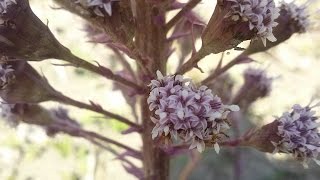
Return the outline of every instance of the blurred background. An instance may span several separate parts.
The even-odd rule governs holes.
[[[121,163],[112,154],[93,145],[85,140],[61,134],[51,138],[39,127],[22,124],[16,127],[12,127],[3,120],[0,124],[0,179],[11,180],[101,180],[109,179],[118,180],[136,179],[126,172]],[[320,50],[320,41],[319,14],[315,14],[320,7],[320,2],[314,1],[310,9],[313,25],[307,33],[301,34],[295,34],[292,38],[267,52],[257,54],[251,57],[258,63],[239,65],[230,70],[230,76],[234,83],[234,92],[243,84],[243,70],[249,66],[266,69],[269,75],[276,78],[273,83],[271,95],[260,100],[252,105],[243,123],[260,126],[274,120],[273,116],[279,116],[294,104],[307,105],[312,97],[320,97]],[[40,62],[32,63],[49,81],[56,89],[75,99],[87,102],[91,100],[100,104],[106,109],[134,120],[133,113],[119,90],[113,90],[113,85],[110,81],[83,70],[70,67],[61,67],[52,65],[57,60],[49,60]],[[49,27],[63,45],[71,49],[73,53],[92,62],[97,61],[115,71],[121,71],[121,65],[112,51],[104,46],[90,43],[84,31],[84,20],[72,14],[61,9],[50,0],[30,0],[32,8],[37,16],[44,22],[48,22]],[[265,180],[270,179],[279,180],[286,179],[290,180],[299,179],[315,180],[320,178],[320,168],[312,163],[308,169],[304,169],[302,165],[287,156],[266,154],[252,149],[244,148],[241,165],[241,179],[250,180]],[[206,150],[201,156],[193,154],[194,158],[199,160],[188,179],[195,180],[224,179],[222,180],[234,179],[234,150],[229,148],[222,148],[218,156],[213,150]],[[141,142],[138,134],[121,135],[121,131],[126,130],[126,126],[111,119],[104,119],[97,114],[71,107],[67,107],[71,116],[83,124],[86,129],[99,132],[108,137],[114,138],[137,149],[141,147]],[[188,154],[176,156],[171,163],[171,179],[178,179],[181,172],[190,159]],[[205,0],[195,9],[207,23],[215,7],[215,1],[209,0]],[[199,65],[206,72],[210,72],[216,65],[221,55],[210,55],[201,61]],[[199,82],[206,77],[209,73],[201,73],[197,70],[193,70],[186,75]],[[179,52],[170,57],[168,68],[171,73],[175,71],[178,59]],[[225,63],[242,52],[231,50],[225,54]],[[56,103],[42,103],[48,107],[64,106]],[[249,42],[244,42],[240,47],[245,47]],[[134,162],[137,166],[141,167],[140,162]],[[132,60],[127,61],[134,66]]]

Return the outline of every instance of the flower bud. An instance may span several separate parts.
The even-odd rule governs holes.
[[[319,125],[317,116],[315,116],[315,111],[312,111],[312,107],[313,108],[320,105],[318,105],[311,107],[310,106],[302,107],[299,105],[293,105],[291,112],[285,112],[281,117],[277,117],[277,119],[273,122],[264,126],[251,135],[245,144],[256,148],[261,151],[267,152],[291,154],[295,158],[300,161],[305,165],[312,159],[320,165],[317,159],[320,152],[320,134],[318,130]]]
[[[272,84],[273,78],[267,76],[265,70],[259,69],[249,68],[245,70],[244,75],[244,83],[238,92],[235,96],[232,102],[238,104],[244,110],[245,110],[254,102],[258,99],[261,98],[268,96],[271,91]]]
[[[65,59],[70,58],[70,52],[67,48],[60,44],[51,32],[48,27],[48,26],[41,22],[41,21],[32,11],[29,5],[29,0],[6,0],[3,2],[1,2],[0,13],[0,50],[2,55],[13,57],[17,59],[26,58],[29,60],[34,60],[38,61],[51,58],[61,59]]]
[[[276,46],[281,43],[287,40],[295,33],[304,33],[308,27],[310,23],[308,18],[309,16],[305,5],[299,6],[294,3],[295,2],[288,3],[282,2],[279,8],[280,10],[280,16],[278,17],[276,21],[279,25],[275,27],[273,33],[277,40],[278,41],[268,43],[265,47],[261,42],[257,41],[253,41],[249,46],[244,52],[244,54],[248,55],[260,52],[262,52],[266,51],[271,48]]]
[[[272,42],[277,41],[272,32],[273,28],[278,24],[274,21],[279,15],[278,8],[275,7],[273,0],[218,0],[215,10],[202,36],[202,40],[203,46],[206,52],[217,53],[236,47],[240,43],[244,41],[258,38],[262,40],[263,44],[266,45],[266,41],[267,39]]]
[[[7,75],[3,75],[11,80],[0,77],[3,82],[4,86],[1,86],[2,90],[0,91],[0,95],[2,99],[9,103],[37,103],[52,100],[56,98],[59,93],[50,86],[46,79],[39,74],[33,67],[24,61],[12,61],[6,65],[2,65],[2,67],[9,68],[11,69],[7,70]]]
[[[230,124],[227,118],[228,114],[233,111],[238,111],[239,107],[235,105],[224,105],[221,100],[217,95],[213,95],[211,90],[205,86],[197,87],[193,85],[191,81],[184,78],[180,75],[163,76],[159,71],[157,72],[158,78],[151,81],[151,91],[147,101],[149,105],[150,111],[154,111],[154,116],[150,119],[156,124],[152,132],[152,138],[160,137],[164,137],[169,139],[174,138],[190,144],[189,150],[196,148],[200,152],[204,150],[206,144],[213,144],[217,152],[219,148],[218,141],[225,136],[225,131],[229,128]]]

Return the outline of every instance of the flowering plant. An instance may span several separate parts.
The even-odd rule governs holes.
[[[271,123],[241,135],[239,125],[252,103],[269,95],[272,90],[272,84],[275,78],[267,75],[266,70],[249,67],[243,74],[244,83],[235,94],[232,90],[234,84],[226,72],[235,65],[256,62],[249,56],[255,53],[264,52],[287,40],[295,33],[305,33],[310,24],[306,6],[299,6],[293,3],[282,3],[278,6],[271,0],[219,0],[207,24],[192,10],[202,0],[191,0],[186,3],[170,0],[159,1],[139,0],[54,0],[60,7],[85,19],[87,23],[84,30],[92,43],[102,44],[113,51],[124,68],[119,73],[99,64],[94,64],[75,55],[58,41],[48,27],[33,13],[28,0],[0,0],[0,77],[1,117],[16,127],[20,123],[37,125],[45,129],[46,133],[51,137],[61,132],[74,137],[81,137],[98,146],[115,154],[128,172],[140,179],[155,180],[165,180],[169,178],[169,161],[172,156],[190,151],[198,153],[213,147],[218,154],[221,147],[231,147],[245,146],[257,149],[263,152],[285,153],[290,154],[305,164],[311,159],[318,163],[317,157],[320,151],[320,142],[317,119],[312,110],[315,106],[302,107],[298,105],[293,106],[292,112],[285,113]],[[136,121],[105,109],[95,102],[86,103],[78,101],[61,93],[47,79],[31,66],[30,61],[43,61],[51,58],[61,60],[69,65],[89,71],[112,81],[115,89],[119,89],[132,109]],[[78,122],[68,115],[67,110],[61,108],[49,109],[39,103],[52,101],[92,111],[126,124],[129,128],[123,134],[140,133],[143,145],[140,150],[132,148],[129,143],[125,144],[92,131],[87,130]],[[204,80],[197,82],[187,78],[185,74],[194,68],[204,72],[197,63],[211,53],[216,54],[222,53],[222,57],[217,66]],[[173,42],[178,42],[181,52],[176,72],[172,74],[168,73],[168,59],[175,51]],[[241,49],[242,53],[223,66],[223,52]],[[110,144],[125,150],[123,154],[116,153],[105,145]],[[142,162],[142,168],[133,164],[127,156],[133,157]],[[238,47],[239,43],[250,40],[249,46],[243,49]],[[197,38],[201,38],[202,44],[198,51],[195,46]],[[171,10],[180,10],[177,14],[170,19],[168,15]],[[127,59],[134,59],[135,69]]]

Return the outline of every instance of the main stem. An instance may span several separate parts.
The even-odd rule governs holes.
[[[145,178],[147,180],[168,180],[169,178],[169,156],[163,151],[159,148],[157,146],[154,142],[151,137],[151,132],[154,126],[153,122],[149,119],[150,115],[148,108],[148,104],[146,102],[146,98],[143,98],[141,104],[143,119],[143,126],[144,130],[142,135],[143,145],[143,163]]]
[[[166,72],[166,58],[168,51],[166,41],[166,36],[164,20],[165,14],[163,6],[166,1],[162,1],[136,0],[136,9],[137,9],[135,42],[136,47],[143,55],[148,57],[151,61],[148,61],[146,68],[155,75],[156,70],[160,70],[164,75]],[[141,109],[141,114],[143,126],[142,138],[143,144],[143,166],[145,178],[147,180],[169,180],[169,156],[159,148],[151,138],[151,133],[154,126],[153,122],[150,119],[151,114],[148,107],[147,100],[149,94],[145,93],[141,99],[140,105]],[[149,77],[151,78],[142,82],[146,87],[150,80],[150,79],[155,77]],[[147,76],[140,68],[139,75]],[[155,5],[155,3],[162,3],[160,4]]]

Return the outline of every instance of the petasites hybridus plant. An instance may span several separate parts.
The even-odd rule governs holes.
[[[52,137],[59,132],[75,137],[83,138],[115,155],[123,164],[125,170],[139,179],[150,180],[169,180],[170,159],[175,155],[196,150],[200,152],[213,147],[218,153],[221,147],[249,146],[264,152],[277,152],[290,154],[306,163],[310,158],[316,161],[319,151],[319,136],[316,119],[310,107],[294,106],[292,112],[286,113],[271,123],[241,136],[239,132],[239,124],[247,113],[250,105],[259,99],[268,96],[272,90],[271,85],[274,78],[267,76],[266,70],[250,68],[244,72],[244,84],[234,92],[235,82],[227,71],[235,65],[254,62],[250,55],[257,52],[263,52],[288,39],[292,34],[305,32],[309,24],[306,6],[298,6],[293,3],[281,3],[278,8],[272,0],[219,0],[207,24],[193,9],[202,0],[189,0],[185,4],[177,1],[125,0],[53,0],[59,7],[83,18],[86,22],[84,29],[90,42],[103,45],[114,52],[117,62],[124,68],[116,72],[110,68],[102,66],[98,61],[94,64],[75,55],[58,41],[48,26],[33,13],[28,0],[0,0],[0,77],[1,117],[14,126],[23,123],[41,126]],[[135,121],[105,109],[96,102],[85,103],[75,100],[63,94],[54,87],[47,78],[36,70],[29,61],[36,63],[53,58],[69,64],[59,64],[84,69],[112,81],[115,90],[120,90],[132,111]],[[47,109],[38,103],[52,101],[92,111],[125,124],[129,127],[123,134],[137,133],[141,135],[142,147],[135,149],[129,141],[122,143],[92,131],[88,131],[68,115],[67,111],[61,108]],[[204,71],[198,66],[198,62],[211,53],[221,53],[222,57],[216,68],[210,71],[208,76],[200,82],[185,78],[184,74],[195,68]],[[224,65],[224,51],[238,49],[237,45],[246,40],[251,40],[250,46],[237,57]],[[175,68],[166,68],[170,55],[179,53],[179,60]],[[197,51],[195,43],[199,37],[203,43]],[[141,162],[142,168],[131,162],[132,157]],[[123,150],[119,153],[113,150],[109,145],[115,146]],[[234,157],[236,162],[241,155],[236,151]],[[171,18],[169,13],[173,10],[179,11]],[[235,165],[235,172],[239,169],[239,165]],[[236,139],[229,138],[229,133]]]

